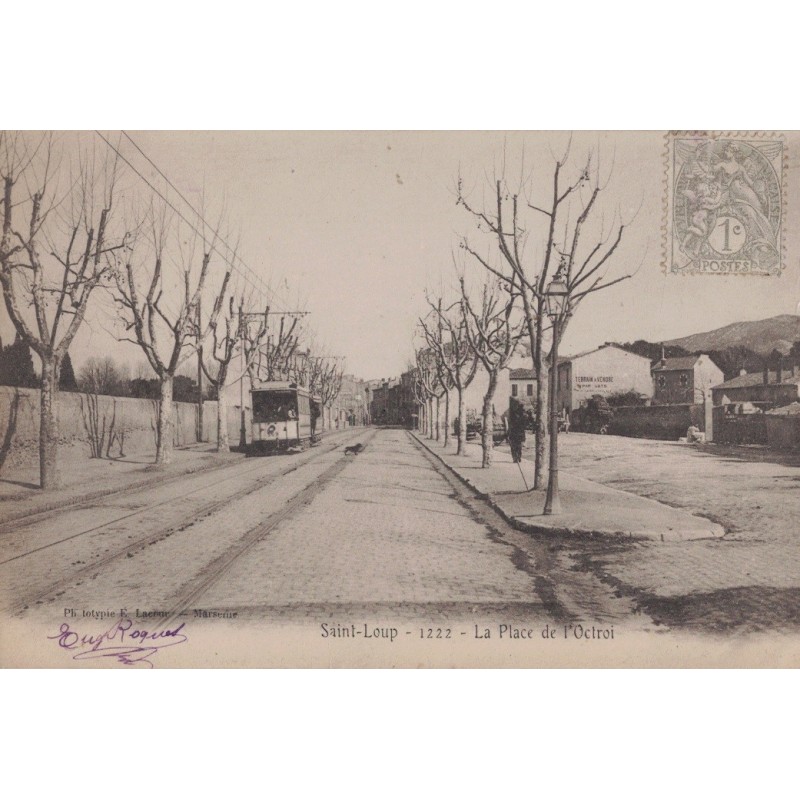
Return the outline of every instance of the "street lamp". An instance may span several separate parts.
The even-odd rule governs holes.
[[[549,480],[544,511],[544,515],[560,514],[562,510],[559,496],[558,481],[558,447],[557,443],[558,431],[558,414],[557,401],[558,379],[558,360],[559,323],[566,306],[568,295],[568,288],[562,274],[564,262],[561,266],[546,290],[545,296],[547,313],[552,323],[553,339],[551,358],[550,385],[550,453]]]

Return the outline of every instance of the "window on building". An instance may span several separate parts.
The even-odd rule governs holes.
[[[526,391],[527,396],[531,397],[533,394],[533,384],[527,384]]]
[[[518,387],[516,384],[512,384],[511,391],[513,397],[517,397],[518,395]]]
[[[659,375],[658,378],[658,384],[659,388],[665,388],[666,384],[666,379],[664,375]]]
[[[686,373],[682,373],[679,378],[681,387],[686,388],[688,385],[688,374]]]

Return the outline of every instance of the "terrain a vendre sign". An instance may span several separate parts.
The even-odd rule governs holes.
[[[614,380],[612,376],[583,376],[579,375],[575,377],[575,389],[584,391],[589,390],[598,391],[610,389]]]

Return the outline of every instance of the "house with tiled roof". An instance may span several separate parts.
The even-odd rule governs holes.
[[[800,400],[800,367],[795,366],[793,370],[764,370],[763,372],[743,373],[727,381],[718,384],[712,387],[713,402],[715,406],[739,403],[753,403],[770,407],[783,406]]]
[[[697,355],[667,358],[662,358],[651,370],[654,388],[654,397],[653,401],[655,405],[692,404],[703,403],[710,393],[712,388],[724,379],[724,374],[706,353]]]

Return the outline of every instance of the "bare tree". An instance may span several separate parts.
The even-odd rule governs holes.
[[[254,347],[250,340],[247,349],[248,361],[252,380],[261,381],[293,380],[298,371],[295,357],[300,343],[299,316],[280,315],[277,329],[271,332],[266,330]]]
[[[252,361],[258,354],[268,327],[269,309],[262,315],[245,314],[241,299],[237,311],[233,294],[229,295],[227,311],[223,312],[225,301],[224,291],[217,296],[209,325],[211,337],[210,357],[203,351],[201,357],[201,368],[210,384],[214,387],[217,399],[217,452],[230,452],[230,446],[227,421],[227,394],[224,388],[229,384],[228,377],[229,371],[238,343],[247,355],[242,373],[238,379],[229,383],[235,383],[243,378],[252,365]],[[202,321],[199,319],[196,336],[200,337],[202,333]]]
[[[89,358],[79,372],[78,383],[80,391],[95,395],[112,395],[117,393],[122,379],[120,370],[113,358],[107,356],[102,358],[94,357]]]
[[[443,359],[436,357],[435,361],[438,386],[436,397],[436,441],[440,439],[439,428],[439,420],[441,399],[444,398],[445,411],[444,416],[444,427],[443,447],[448,447],[450,440],[450,429],[451,415],[450,394],[455,385],[451,372],[447,369]],[[442,321],[441,314],[437,314],[435,339],[444,347],[444,327]],[[439,309],[441,309],[441,298],[438,302]],[[440,350],[436,349],[437,357]]]
[[[217,240],[216,232],[210,242],[202,242],[201,256],[197,258],[198,237],[193,237],[188,251],[184,250],[179,228],[173,225],[164,208],[158,209],[151,204],[149,216],[150,237],[141,236],[124,259],[119,259],[114,273],[116,285],[114,298],[119,307],[126,331],[133,332],[135,339],[124,335],[119,340],[133,342],[143,350],[160,383],[160,389],[156,435],[156,465],[165,465],[171,461],[173,442],[173,381],[179,367],[195,350],[198,342],[204,339],[215,323],[221,304],[216,304],[204,329],[198,332],[197,311],[209,272],[211,260]],[[224,296],[231,273],[231,265],[227,263],[218,297]]]
[[[317,394],[320,398],[323,408],[328,408],[329,418],[334,403],[341,391],[345,367],[338,358],[329,359],[324,357],[318,357],[321,364],[316,373],[316,379],[311,387],[312,393]]]
[[[434,439],[434,425],[433,402],[437,395],[438,379],[434,351],[429,348],[414,349],[418,376],[417,386],[418,384],[417,397],[422,400],[426,413],[426,433],[430,439]]]
[[[519,294],[515,283],[509,286],[509,291],[505,293],[496,281],[486,282],[483,287],[481,308],[477,313],[473,308],[462,276],[461,285],[463,314],[471,320],[471,324],[464,326],[469,346],[482,364],[488,376],[488,382],[482,405],[482,468],[490,467],[492,461],[494,418],[494,397],[498,384],[499,374],[508,364],[524,332],[524,321],[514,321],[513,316],[515,304]]]
[[[524,164],[516,191],[512,189],[504,175],[493,183],[494,204],[489,208],[474,207],[466,197],[460,175],[457,187],[457,202],[477,221],[479,229],[489,234],[495,244],[500,263],[495,265],[491,256],[482,254],[464,237],[460,246],[510,290],[518,286],[527,328],[533,369],[536,376],[536,440],[534,489],[544,486],[545,448],[547,433],[547,377],[549,368],[556,368],[545,354],[546,322],[546,290],[557,262],[561,261],[568,291],[560,334],[564,333],[566,323],[584,297],[631,277],[631,272],[611,280],[606,278],[609,262],[620,244],[626,224],[619,222],[606,233],[602,218],[591,246],[585,246],[581,238],[584,227],[598,208],[597,199],[608,183],[601,183],[600,172],[589,153],[579,170],[569,170],[571,177],[564,178],[568,168],[570,145],[554,164],[550,182],[544,184],[545,200],[532,202],[532,178],[525,175]],[[545,223],[536,236],[540,256],[528,258],[526,246],[540,219]],[[533,212],[534,220],[523,220],[523,214]]]
[[[416,429],[421,432],[425,430],[427,425],[427,408],[428,398],[422,381],[417,359],[415,352],[415,361],[407,363],[406,371],[412,373],[413,377],[412,386],[413,397],[418,409]]]
[[[50,489],[59,486],[57,455],[59,432],[57,404],[61,363],[85,317],[91,293],[109,273],[108,254],[124,246],[126,235],[113,235],[112,214],[118,163],[87,149],[70,158],[50,135],[39,136],[37,141],[24,134],[0,133],[0,181],[2,185],[2,237],[0,241],[0,277],[6,309],[20,337],[41,359],[39,458],[41,489]]]
[[[429,367],[423,351],[415,351],[415,358],[417,365],[417,379],[415,391],[418,400],[421,404],[422,409],[421,414],[421,421],[425,423],[420,426],[420,431],[432,439],[432,411],[433,393],[430,387],[431,377],[432,371]]]
[[[429,312],[425,320],[419,322],[426,345],[425,353],[428,357],[428,365],[432,367],[432,373],[428,386],[431,396],[432,430],[431,435],[436,441],[440,440],[442,426],[444,430],[444,439],[443,446],[447,447],[449,443],[450,419],[450,393],[454,386],[450,374],[445,367],[440,353],[444,352],[445,341],[444,334],[444,328],[440,315]],[[445,404],[444,425],[440,425],[442,398]],[[441,311],[441,298],[437,302],[438,311]],[[435,400],[435,415],[433,411],[433,404]]]
[[[445,379],[455,388],[457,394],[458,424],[457,455],[464,455],[466,440],[466,426],[464,392],[476,374],[478,359],[470,347],[467,337],[466,328],[471,322],[462,312],[461,302],[457,302],[443,310],[441,300],[433,303],[428,297],[428,303],[433,313],[435,331],[430,321],[420,320],[427,343],[435,352],[437,365]]]

